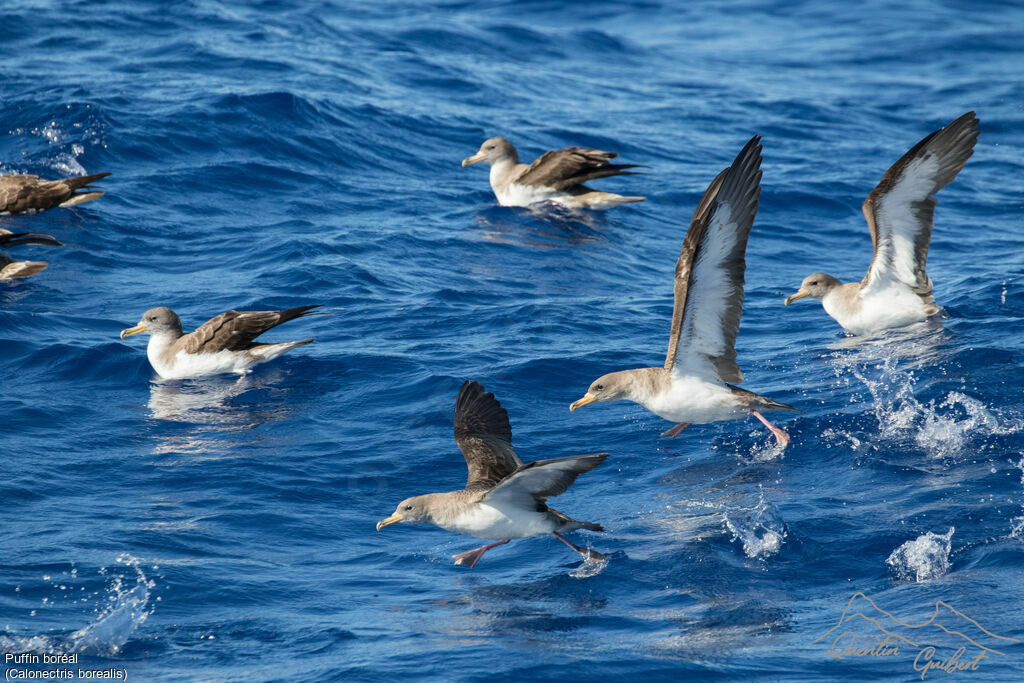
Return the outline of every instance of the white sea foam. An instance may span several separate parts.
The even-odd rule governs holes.
[[[949,571],[950,565],[951,540],[955,527],[950,527],[949,531],[943,535],[928,532],[912,541],[905,542],[891,553],[886,562],[895,572],[898,578],[904,581],[921,582],[941,577]]]

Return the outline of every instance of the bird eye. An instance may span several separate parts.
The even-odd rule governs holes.
[[[411,511],[413,508],[413,506],[412,505],[408,505],[403,508],[407,511]]]
[[[598,391],[600,391],[604,389],[604,385],[602,384],[597,384],[599,385],[595,385],[594,389]]]
[[[490,150],[495,148],[495,145],[489,145],[486,149]]]

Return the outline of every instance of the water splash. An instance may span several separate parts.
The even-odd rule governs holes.
[[[8,652],[55,653],[81,653],[99,656],[113,656],[118,654],[128,639],[153,611],[152,607],[147,608],[155,582],[147,578],[141,569],[139,560],[126,553],[116,558],[117,563],[130,569],[133,573],[113,575],[106,588],[107,603],[96,607],[97,617],[84,627],[68,635],[0,636],[0,650]],[[52,604],[45,598],[43,604]],[[104,569],[100,572],[105,575],[108,570]]]
[[[920,582],[938,578],[948,573],[950,566],[951,538],[956,528],[951,527],[945,535],[928,532],[914,540],[905,542],[891,553],[886,562],[895,572],[899,580],[904,581]]]
[[[1010,519],[1012,525],[1009,537],[1024,540],[1024,514]],[[1016,467],[1021,471],[1020,483],[1024,486],[1024,456],[1016,463]]]
[[[953,457],[963,451],[971,438],[1014,433],[1023,427],[1020,419],[999,418],[981,401],[958,391],[949,392],[941,401],[931,400],[926,403],[919,402],[914,393],[916,378],[914,372],[898,370],[895,358],[889,357],[874,367],[881,371],[878,379],[869,378],[862,368],[852,365],[851,373],[864,384],[872,398],[874,412],[881,437],[900,442],[912,436],[915,444],[937,458]]]
[[[607,566],[610,563],[606,557],[602,557],[602,559],[596,561],[589,559],[585,560],[581,565],[569,573],[569,577],[580,579],[593,577],[601,573]]]
[[[748,558],[764,560],[778,553],[786,537],[785,525],[776,507],[765,499],[763,490],[759,490],[758,503],[751,507],[735,507],[723,513],[723,520],[727,528],[733,535],[732,541],[740,541],[744,552]]]

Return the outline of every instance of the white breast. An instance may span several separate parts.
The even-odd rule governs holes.
[[[735,396],[724,383],[714,383],[699,377],[673,374],[671,383],[668,390],[647,398],[641,402],[647,409],[666,420],[695,424],[699,424],[745,417],[749,413],[736,403]]]
[[[152,337],[146,352],[152,366],[160,376],[166,379],[178,379],[205,376],[231,372],[240,373],[253,365],[256,360],[244,353],[238,353],[226,350],[215,353],[188,354],[180,350],[170,362],[165,362],[162,353],[163,349],[158,343],[155,349]]]
[[[496,540],[510,538],[521,538],[548,534],[556,529],[547,514],[522,508],[500,508],[484,502],[468,506],[466,511],[453,519],[437,524],[442,528],[472,537]]]
[[[846,312],[839,306],[839,298],[832,293],[839,292],[838,288],[829,292],[822,300],[824,310],[851,334],[861,335],[904,326],[924,320],[938,311],[938,307],[933,304],[925,304],[923,300],[906,285],[895,282],[881,291],[872,291],[868,296],[861,298],[861,306],[853,313]]]
[[[495,194],[501,206],[517,206],[526,207],[546,201],[555,201],[564,204],[572,199],[572,195],[556,190],[531,186],[526,186],[515,183],[509,183],[505,188],[494,187]]]

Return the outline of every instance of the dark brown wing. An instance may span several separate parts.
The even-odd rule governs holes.
[[[190,334],[183,336],[179,342],[182,349],[188,353],[213,353],[224,350],[235,351],[245,350],[252,347],[254,339],[268,330],[276,326],[307,314],[320,305],[308,305],[280,311],[228,311],[217,316],[202,325]]]
[[[506,411],[491,393],[486,393],[483,387],[475,382],[465,381],[456,400],[454,419],[454,434],[456,442],[466,461],[468,469],[466,490],[488,491],[522,465],[511,444],[511,430]]]
[[[37,210],[44,210],[56,207],[72,198],[76,191],[84,189],[93,182],[111,175],[108,173],[95,174],[50,181],[31,175],[0,176],[0,212],[21,212]]]
[[[867,197],[862,207],[871,234],[874,250],[872,262],[862,284],[862,294],[867,295],[873,287],[881,289],[896,281],[909,286],[927,303],[932,303],[932,284],[925,271],[936,199],[932,196],[954,179],[972,154],[979,133],[975,113],[971,111],[939,130],[928,135],[913,147],[886,172],[881,181]]]
[[[670,370],[679,367],[698,374],[713,373],[725,382],[742,382],[743,376],[736,362],[735,342],[741,317],[744,296],[745,248],[758,206],[761,173],[760,136],[754,136],[743,148],[730,167],[718,175],[705,192],[693,217],[676,266],[673,317],[665,369]]]
[[[0,229],[0,247],[7,248],[20,245],[28,244],[54,246],[63,246],[63,244],[50,235],[39,233],[12,233],[4,229]]]
[[[636,174],[625,169],[640,167],[633,164],[610,164],[609,160],[616,157],[616,153],[578,147],[571,147],[560,150],[547,152],[530,165],[514,182],[522,185],[535,186],[561,190],[576,186],[590,180],[614,176]]]

